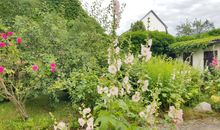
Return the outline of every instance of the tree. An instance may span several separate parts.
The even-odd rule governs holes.
[[[146,29],[144,23],[142,21],[138,21],[136,22],[131,24],[130,32],[131,31],[145,31]]]
[[[187,36],[195,34],[199,34],[210,31],[210,30],[214,29],[214,23],[210,22],[209,20],[205,20],[205,21],[195,19],[195,20],[191,22],[187,20],[186,21],[186,22],[180,25],[179,24],[176,28],[178,37],[179,36]]]

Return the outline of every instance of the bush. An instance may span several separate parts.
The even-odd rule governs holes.
[[[135,65],[134,69],[132,70],[132,74],[133,76],[140,75],[145,73],[146,74],[147,73],[150,79],[150,84],[149,89],[152,90],[156,89],[160,89],[161,91],[159,98],[161,102],[162,103],[161,108],[166,109],[171,105],[175,104],[177,106],[188,105],[192,104],[193,101],[197,101],[198,95],[200,91],[200,86],[202,82],[200,79],[200,73],[189,66],[185,64],[175,60],[163,58],[164,57],[154,57],[146,64],[142,64],[138,62]],[[139,70],[145,70],[141,72]]]
[[[120,38],[121,45],[123,49],[128,50],[129,47],[135,54],[138,54],[140,51],[141,44],[146,44],[146,40],[150,38],[154,39],[153,40],[152,48],[151,49],[154,55],[163,55],[172,56],[172,53],[169,48],[169,45],[175,42],[175,38],[173,36],[163,32],[154,31],[150,32],[146,31],[137,31],[133,32],[128,32],[121,35]]]

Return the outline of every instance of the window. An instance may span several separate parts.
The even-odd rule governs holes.
[[[192,53],[183,53],[183,61],[187,63],[192,66],[193,64],[193,57]]]
[[[214,57],[217,57],[217,51],[205,51],[204,54],[204,69],[206,66],[210,66],[210,64],[211,64]]]

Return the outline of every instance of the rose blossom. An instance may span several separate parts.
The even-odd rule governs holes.
[[[39,69],[38,65],[33,65],[32,68],[33,71],[38,71]]]
[[[2,66],[0,66],[0,73],[3,73],[4,71],[4,67]]]
[[[13,32],[9,31],[7,34],[8,36],[12,36],[13,34]]]
[[[6,46],[7,45],[3,42],[0,42],[0,48],[2,48]]]
[[[16,41],[17,41],[18,44],[21,44],[22,42],[22,38],[20,37],[18,37]]]
[[[2,32],[1,37],[6,40],[7,38],[8,40],[8,36],[4,33],[3,34]]]

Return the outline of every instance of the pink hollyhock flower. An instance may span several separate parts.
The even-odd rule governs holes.
[[[20,44],[22,43],[22,38],[20,37],[17,38],[17,43]]]
[[[0,66],[0,73],[3,73],[4,71],[4,67],[2,66]]]
[[[13,32],[9,31],[7,34],[8,36],[12,36],[13,34]]]
[[[33,65],[32,68],[33,71],[38,71],[39,69],[38,65]]]
[[[1,36],[3,39],[7,39],[9,37],[4,33],[2,33]]]
[[[55,68],[56,66],[56,64],[55,63],[51,63],[50,66],[51,68]]]
[[[213,66],[217,66],[218,65],[218,61],[217,58],[213,58],[211,65]]]
[[[50,67],[51,72],[55,72],[56,70],[56,64],[54,63],[52,63],[51,62]]]
[[[0,42],[0,48],[2,48],[6,46],[7,45],[3,42]]]

